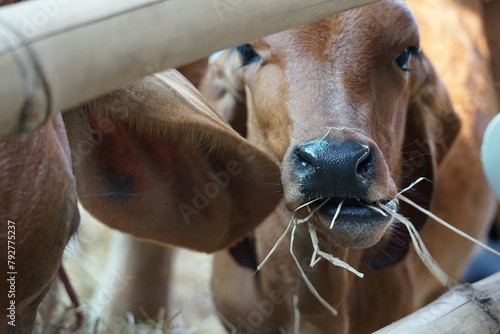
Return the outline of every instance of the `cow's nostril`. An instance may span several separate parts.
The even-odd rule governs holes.
[[[357,161],[356,166],[356,173],[359,177],[364,178],[372,166],[373,158],[373,156],[370,147],[366,145],[362,144],[359,153],[360,155]]]
[[[296,154],[297,162],[298,166],[305,168],[310,168],[313,170],[319,168],[321,163],[321,159],[320,154],[324,151],[321,146],[321,142],[317,141],[313,141],[311,142],[305,143],[296,147]]]
[[[315,159],[315,155],[313,151],[307,146],[304,145],[297,148],[297,156],[300,164],[304,167],[313,163]]]

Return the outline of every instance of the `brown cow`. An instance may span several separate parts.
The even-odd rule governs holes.
[[[463,4],[455,1],[408,1],[418,18],[416,20],[404,1],[379,2],[261,39],[227,52],[211,63],[203,89],[215,109],[281,166],[284,195],[279,207],[239,247],[217,253],[214,262],[213,287],[218,311],[242,333],[292,333],[300,321],[300,333],[368,333],[397,319],[435,297],[443,290],[413,252],[405,256],[410,241],[404,229],[391,217],[369,207],[380,206],[403,213],[419,228],[428,248],[445,271],[455,278],[459,277],[471,253],[472,245],[396,199],[396,193],[420,177],[427,178],[405,195],[476,238],[483,234],[494,213],[494,200],[484,178],[480,163],[480,145],[484,128],[496,110],[489,73],[489,55],[484,36],[478,3]],[[261,262],[289,224],[293,210],[300,218],[317,209],[307,224],[297,224],[293,249],[309,280],[322,297],[340,313],[335,317],[311,292],[289,252],[289,235],[260,271],[253,275],[252,264]],[[340,258],[366,274],[362,279],[324,260],[309,268],[313,247],[309,236],[308,223],[316,229],[321,250]],[[254,261],[248,261],[248,254],[254,254]]]

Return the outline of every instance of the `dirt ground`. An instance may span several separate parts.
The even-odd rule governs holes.
[[[75,319],[67,295],[60,285],[53,287],[57,297],[47,299],[39,312],[34,333],[140,333],[217,334],[226,333],[217,317],[212,300],[209,285],[209,280],[211,272],[211,255],[182,250],[176,250],[174,257],[172,282],[171,283],[169,319],[166,323],[159,323],[147,326],[135,324],[134,320],[129,317],[124,317],[123,323],[115,324],[110,324],[103,320],[87,322],[79,331],[72,329]],[[87,315],[92,294],[104,271],[107,251],[112,230],[103,225],[81,209],[82,218],[78,236],[69,243],[65,253],[64,264],[82,304],[83,313]]]

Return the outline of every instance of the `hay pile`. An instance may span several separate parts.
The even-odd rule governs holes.
[[[91,334],[98,333],[117,333],[158,334],[162,333],[175,334],[219,334],[225,332],[215,312],[209,287],[209,280],[211,273],[211,255],[179,250],[174,256],[172,284],[170,298],[170,308],[167,313],[160,314],[145,323],[137,323],[132,315],[124,315],[123,319],[111,322],[105,319],[95,319],[90,304],[92,294],[103,273],[111,230],[94,219],[80,207],[82,220],[78,235],[68,244],[63,261],[69,276],[82,304],[81,309],[85,319],[83,324],[77,331],[75,313],[68,296],[59,280],[55,281],[49,293],[50,297],[46,298],[39,309],[33,334],[68,333]]]

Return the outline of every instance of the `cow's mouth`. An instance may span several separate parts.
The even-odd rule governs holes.
[[[328,200],[318,209],[318,213],[326,219],[332,219],[336,216],[336,220],[340,221],[361,221],[384,220],[388,218],[390,219],[389,215],[386,213],[382,207],[394,211],[396,208],[396,204],[395,200],[388,200],[381,202],[369,202],[363,199],[343,198],[337,198],[335,197]]]
[[[388,200],[380,202],[370,202],[362,199],[346,198],[338,198],[334,197],[327,200],[320,208],[318,203],[316,206],[320,225],[330,229],[330,236],[335,243],[345,247],[351,247],[362,248],[369,247],[378,242],[393,219],[392,215],[388,214],[385,209],[396,211],[396,200]]]

